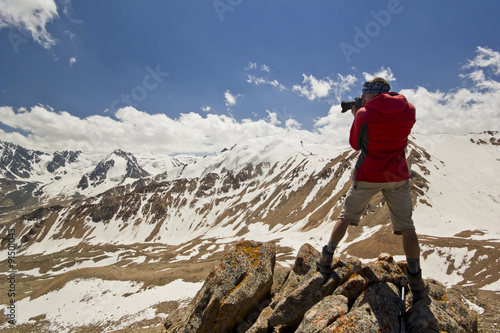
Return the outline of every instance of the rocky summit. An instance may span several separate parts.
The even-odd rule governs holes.
[[[428,280],[430,287],[428,297],[413,304],[411,291],[406,289],[405,262],[396,262],[390,254],[381,254],[377,260],[364,265],[358,258],[344,257],[334,258],[332,275],[325,276],[316,269],[316,262],[321,254],[309,244],[304,244],[299,251],[294,263],[290,269],[275,271],[275,245],[271,243],[262,243],[251,241],[240,241],[228,252],[213,269],[196,295],[188,306],[177,310],[167,318],[165,325],[168,333],[207,332],[244,332],[253,333],[276,332],[400,332],[403,324],[406,332],[477,332],[477,314],[462,302],[459,294],[434,280]],[[405,289],[405,313],[402,313],[402,293]]]

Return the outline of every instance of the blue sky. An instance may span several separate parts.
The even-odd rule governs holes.
[[[0,138],[42,149],[80,148],[94,150],[109,149],[120,144],[138,151],[147,146],[153,151],[162,151],[161,146],[152,147],[160,141],[166,152],[215,151],[235,140],[267,133],[319,140],[315,136],[347,131],[352,118],[338,118],[339,102],[358,96],[363,82],[375,74],[385,76],[391,83],[394,91],[406,91],[423,116],[421,124],[434,124],[433,132],[439,131],[444,116],[431,115],[432,103],[448,108],[439,114],[453,114],[453,108],[479,104],[483,107],[496,107],[500,44],[498,37],[500,5],[498,1],[425,1],[395,0],[384,1],[212,0],[204,1],[58,0],[2,0],[0,6]],[[498,121],[479,122],[479,115],[474,114],[475,123],[458,119],[443,131],[458,133],[483,130],[498,130]],[[200,138],[189,144],[172,137],[186,132]],[[75,135],[78,131],[99,134],[99,146],[85,134]],[[68,133],[57,130],[59,124],[72,124]],[[132,128],[137,132],[128,139],[122,135]],[[159,136],[162,131],[172,132],[171,136]],[[336,138],[341,142],[346,139],[343,133]],[[498,117],[498,111],[491,110],[493,117]]]

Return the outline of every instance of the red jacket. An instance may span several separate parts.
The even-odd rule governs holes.
[[[352,148],[356,150],[362,149],[356,165],[354,176],[354,181],[360,181],[380,183],[402,181],[410,178],[405,155],[405,150],[407,143],[407,139],[415,122],[415,107],[407,101],[403,95],[393,92],[378,95],[363,106],[356,114],[351,128],[349,141]]]

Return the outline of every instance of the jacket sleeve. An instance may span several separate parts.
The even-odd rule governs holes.
[[[364,120],[365,120],[366,110],[365,108],[360,108],[362,109],[359,109],[355,116],[352,126],[351,126],[349,142],[352,148],[356,150],[362,149],[361,148],[362,139],[361,139]]]

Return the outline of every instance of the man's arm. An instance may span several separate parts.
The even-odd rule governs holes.
[[[356,112],[354,120],[352,126],[351,126],[349,142],[350,144],[353,149],[357,150],[361,149],[360,131],[361,132],[363,131],[362,130],[366,112],[366,109],[363,107]]]

